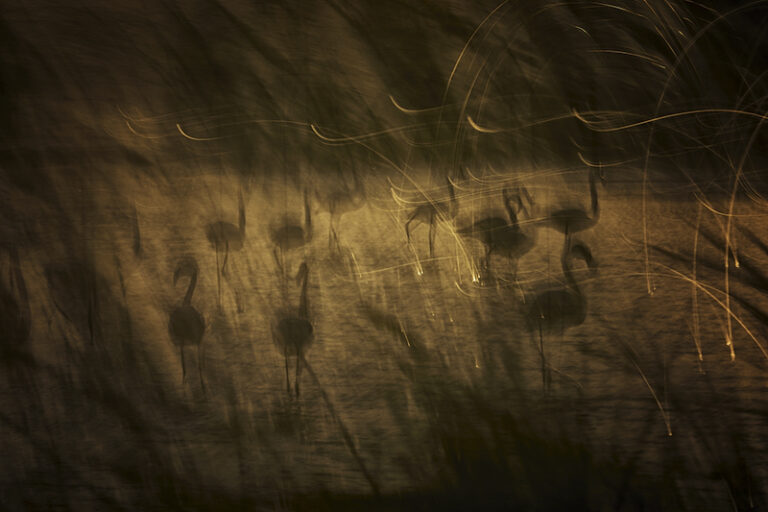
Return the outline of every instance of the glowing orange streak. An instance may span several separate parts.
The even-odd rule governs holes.
[[[677,69],[683,61],[683,58],[690,50],[698,40],[715,25],[727,17],[739,11],[748,9],[754,6],[764,3],[764,0],[757,0],[744,6],[738,7],[724,14],[720,15],[709,23],[690,40],[676,60],[668,76],[658,100],[655,108],[657,113],[659,111],[673,77],[677,74]],[[652,124],[647,143],[643,168],[642,193],[642,218],[645,268],[647,276],[646,280],[647,290],[649,294],[653,295],[653,289],[649,274],[650,266],[647,218],[647,198],[648,164],[650,156],[650,148],[655,124]]]

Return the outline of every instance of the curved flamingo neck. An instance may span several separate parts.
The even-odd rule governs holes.
[[[197,278],[197,271],[193,270],[190,276],[190,280],[183,302],[184,305],[190,305],[193,294],[196,286]]]
[[[571,266],[572,256],[570,251],[566,248],[563,253],[562,258],[562,263],[563,273],[569,287],[574,293],[577,296],[581,299],[583,299],[583,296],[577,281],[573,275]],[[583,305],[584,301],[580,299],[580,303]]]
[[[506,208],[510,223],[509,225],[512,227],[519,228],[519,223],[517,215],[514,210],[512,206],[511,207],[512,198],[507,198],[505,202],[505,208]]]

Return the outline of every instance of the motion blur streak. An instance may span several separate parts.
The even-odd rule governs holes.
[[[356,1],[118,0],[4,2],[0,16],[0,508],[4,510],[311,510],[760,510],[768,508],[766,373],[768,369],[768,144],[765,127],[768,105],[768,4],[764,2],[485,0]]]

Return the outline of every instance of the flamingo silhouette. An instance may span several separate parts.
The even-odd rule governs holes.
[[[422,223],[429,223],[429,249],[430,258],[434,257],[434,248],[435,224],[438,219],[448,222],[452,221],[458,214],[458,203],[455,196],[455,192],[453,184],[450,179],[446,177],[450,199],[441,201],[431,201],[417,206],[410,214],[405,224],[405,229],[408,242],[410,243],[410,224],[415,221],[418,225]]]
[[[561,259],[562,269],[566,282],[566,286],[559,289],[539,291],[529,303],[525,314],[529,330],[532,334],[538,329],[539,339],[539,347],[542,363],[542,377],[545,388],[549,379],[544,351],[544,334],[561,334],[573,327],[580,325],[585,321],[587,312],[587,297],[582,293],[572,272],[572,259],[577,258],[583,260],[590,269],[597,268],[590,249],[580,241],[571,245],[569,238],[565,243]]]
[[[174,308],[170,314],[168,327],[171,338],[174,344],[179,347],[181,357],[183,380],[186,376],[186,369],[184,355],[184,347],[190,345],[197,347],[199,377],[202,389],[205,389],[202,375],[200,349],[205,329],[205,322],[199,311],[190,303],[196,286],[199,268],[193,257],[186,257],[180,261],[173,275],[173,281],[174,287],[182,276],[189,276],[189,282],[186,293],[180,305]]]
[[[600,217],[600,213],[596,183],[598,178],[604,186],[605,180],[602,169],[593,167],[589,173],[589,181],[591,201],[591,215],[582,209],[576,208],[559,210],[552,213],[544,220],[544,224],[564,234],[566,238],[575,233],[589,229],[596,225]]]
[[[285,253],[292,250],[303,247],[311,241],[312,236],[311,212],[308,194],[306,190],[304,190],[304,225],[286,222],[280,226],[271,229],[270,236],[271,240],[275,246],[274,251],[274,256],[278,266],[283,274],[285,273]]]
[[[457,230],[460,235],[474,238],[482,242],[485,247],[485,256],[484,261],[486,270],[490,271],[491,256],[495,253],[505,256],[515,262],[515,274],[516,272],[516,260],[531,250],[535,243],[534,237],[521,231],[518,220],[517,213],[512,206],[513,201],[517,203],[518,211],[526,211],[519,192],[511,195],[506,188],[503,192],[504,204],[508,218],[497,217],[487,217],[479,220],[470,226]],[[525,195],[530,199],[526,190]]]
[[[360,209],[365,203],[365,189],[356,172],[353,172],[352,176],[354,185],[351,188],[347,186],[335,189],[326,196],[324,200],[330,215],[329,228],[329,249],[333,244],[338,249],[340,244],[339,239],[339,235],[340,225],[343,215]]]
[[[245,237],[246,222],[244,202],[241,190],[238,194],[238,203],[239,221],[237,226],[229,222],[219,221],[206,225],[206,236],[212,247],[216,250],[218,263],[218,254],[223,251],[224,253],[224,259],[220,269],[221,275],[225,275],[229,252],[231,251],[235,252],[242,249]]]
[[[309,317],[309,308],[307,292],[309,270],[306,262],[302,262],[295,279],[297,284],[301,283],[301,289],[300,302],[297,314],[284,316],[273,329],[273,339],[277,346],[282,349],[285,360],[286,388],[289,395],[291,391],[289,373],[289,356],[295,353],[296,361],[294,387],[296,396],[299,396],[299,384],[301,372],[301,363],[304,353],[312,343],[314,336],[314,329]]]

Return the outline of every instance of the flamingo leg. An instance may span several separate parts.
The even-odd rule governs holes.
[[[434,250],[435,228],[435,222],[434,213],[430,217],[429,240],[429,250],[430,258],[434,258]]]
[[[215,247],[216,257],[217,279],[217,299],[218,307],[221,308],[221,271],[219,265],[219,244],[217,243]]]
[[[201,352],[202,350],[201,344],[199,344],[197,348],[198,362],[198,370],[201,387],[202,388],[204,394],[206,392],[206,388],[204,383],[202,369],[202,364],[203,356]]]
[[[225,253],[224,258],[221,269],[221,274],[222,276],[226,275],[226,267],[228,259],[229,245],[228,241],[225,241]]]
[[[335,245],[337,250],[339,249],[339,243],[338,236],[337,227],[339,223],[339,215],[332,211],[329,224],[329,250]]]
[[[411,223],[415,220],[418,214],[418,211],[415,211],[406,222],[405,225],[405,229],[408,243],[409,242],[410,244],[410,229],[409,227]]]
[[[185,381],[186,373],[185,363],[184,354],[183,344],[180,344],[180,353],[182,368],[182,382],[184,382]]]
[[[333,215],[332,213],[331,218],[329,224],[328,242],[328,246],[329,250],[330,250],[333,244],[334,235],[333,222]]]
[[[287,345],[284,349],[285,370],[286,380],[286,385],[287,393],[290,395],[291,390],[290,385],[289,376],[288,355],[288,350]]]
[[[284,281],[285,277],[285,272],[283,260],[283,255],[282,251],[279,247],[275,247],[273,251],[273,255],[275,259],[276,264]]]
[[[297,344],[296,351],[296,366],[295,387],[296,397],[299,398],[299,385],[301,370],[301,354],[299,346]]]

